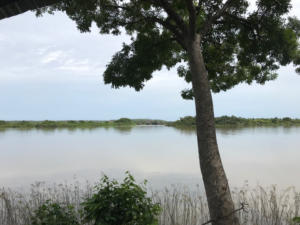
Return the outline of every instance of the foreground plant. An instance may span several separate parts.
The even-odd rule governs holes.
[[[135,180],[127,170],[128,177],[125,178],[123,183],[119,184],[116,180],[111,180],[103,173],[99,184],[95,188],[95,192],[91,198],[88,198],[81,204],[84,208],[84,217],[86,222],[95,221],[95,224],[108,225],[118,225],[129,224],[133,225],[136,224],[151,225],[158,224],[157,216],[161,210],[158,203],[152,204],[151,199],[146,197],[147,191],[146,193],[145,187],[134,184]],[[145,180],[144,185],[148,182]]]
[[[289,223],[292,225],[300,225],[300,217],[294,217],[293,219],[289,220]]]
[[[74,210],[74,206],[72,205],[64,206],[63,204],[57,203],[52,203],[50,199],[49,199],[41,206],[34,212],[35,214],[31,219],[31,225],[80,225],[78,218],[77,212]]]
[[[148,225],[153,225],[158,224],[158,215],[161,210],[159,203],[152,203],[151,199],[146,197],[145,186],[136,185],[132,175],[128,172],[125,173],[128,175],[120,185],[116,180],[111,180],[103,173],[99,184],[94,187],[94,194],[89,198],[85,198],[83,202],[80,205],[82,208],[76,211],[74,204],[70,204],[55,202],[49,199],[34,212],[34,216],[31,217],[31,225],[77,225],[81,224],[110,225],[135,225],[139,224]],[[147,181],[145,180],[143,184],[146,185]]]

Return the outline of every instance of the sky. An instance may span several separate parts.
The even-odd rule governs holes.
[[[32,11],[0,21],[0,120],[111,120],[123,117],[134,119],[138,118],[157,119],[173,121],[185,116],[195,116],[195,106],[193,101],[182,100],[180,91],[191,86],[178,76],[175,67],[169,71],[165,68],[155,72],[152,79],[146,83],[144,89],[139,92],[129,88],[112,89],[110,85],[104,84],[102,75],[113,54],[120,50],[123,42],[130,43],[130,37],[124,34],[117,36],[99,34],[97,27],[93,25],[91,33],[81,33],[76,29],[76,24],[61,12],[57,12],[54,16],[46,14],[40,18],[36,18]],[[300,76],[296,74],[294,66],[290,65],[278,70],[279,77],[274,81],[268,82],[264,85],[252,84],[241,84],[225,92],[213,94],[215,116],[232,115],[248,118],[260,118],[283,117],[300,118],[300,106],[299,102],[300,90]],[[292,0],[293,7],[289,16],[300,15],[300,1]]]

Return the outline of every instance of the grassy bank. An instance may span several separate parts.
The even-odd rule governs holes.
[[[168,122],[161,120],[140,119],[136,119],[132,120],[127,118],[121,118],[117,120],[103,121],[86,121],[82,120],[78,121],[71,120],[65,121],[51,121],[47,120],[43,121],[6,121],[0,120],[0,128],[80,128],[103,127],[123,126],[144,125],[166,125]]]
[[[31,219],[35,213],[34,211],[43,205],[48,198],[54,202],[65,205],[73,204],[76,212],[82,210],[81,204],[84,198],[90,198],[93,194],[93,188],[88,181],[81,187],[76,179],[72,185],[64,184],[55,185],[53,188],[45,188],[44,183],[37,183],[33,185],[28,193],[21,191],[15,191],[8,189],[0,189],[0,225],[26,225],[31,224]],[[246,203],[244,210],[240,210],[237,214],[242,225],[289,225],[294,223],[289,222],[290,218],[299,216],[300,198],[299,193],[296,193],[293,188],[289,188],[281,192],[278,192],[275,185],[268,188],[264,188],[258,185],[255,189],[249,188],[246,182],[242,189],[232,189],[232,196],[236,209],[241,208],[241,203]],[[210,219],[206,199],[199,192],[190,192],[188,188],[180,185],[173,185],[170,189],[166,188],[159,191],[150,191],[151,198],[153,203],[158,203],[163,210],[158,216],[159,225],[201,225]],[[79,223],[82,224],[93,224],[91,223]]]
[[[51,121],[47,120],[43,121],[6,121],[0,120],[0,128],[86,128],[105,127],[122,126],[145,125],[154,125],[177,126],[196,126],[196,118],[191,116],[185,116],[174,122],[170,122],[162,120],[142,119],[135,119],[121,118],[117,120],[103,121],[86,121],[82,120],[76,121],[72,120],[60,121]],[[216,117],[215,122],[216,126],[266,126],[289,125],[300,125],[300,119],[292,119],[288,117],[280,118],[244,118],[232,116],[223,116],[221,117]]]
[[[246,118],[231,116],[223,116],[219,117],[215,117],[215,124],[217,127],[220,126],[251,126],[268,126],[287,125],[300,125],[300,119],[292,119],[288,117],[280,118],[274,117],[276,118]],[[188,116],[181,118],[178,120],[169,124],[171,126],[196,126],[196,118],[191,116]]]

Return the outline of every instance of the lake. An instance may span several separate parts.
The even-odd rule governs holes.
[[[81,129],[4,129],[0,130],[0,187],[18,189],[22,188],[26,189],[36,181],[45,181],[50,186],[54,183],[62,183],[66,180],[72,184],[74,174],[81,183],[86,179],[93,183],[99,180],[102,171],[111,178],[122,181],[126,171],[130,171],[137,181],[148,180],[153,189],[160,189],[179,183],[194,189],[198,183],[203,191],[202,180],[199,165],[195,128],[179,128],[160,126],[134,126],[132,127],[120,127]],[[300,127],[295,126],[281,127],[237,127],[217,128],[217,135],[220,152],[231,188],[243,186],[245,180],[249,180],[249,185],[255,187],[258,182],[261,186],[266,187],[276,183],[279,190],[295,185],[298,192],[300,187],[299,175],[300,167]]]

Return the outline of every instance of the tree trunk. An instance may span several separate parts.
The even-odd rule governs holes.
[[[191,40],[187,40],[186,42],[190,68],[192,78],[192,82],[195,101],[196,111],[197,136],[200,167],[203,179],[210,213],[212,225],[238,225],[239,223],[236,213],[232,213],[234,210],[234,205],[231,196],[227,178],[224,170],[220,156],[216,137],[214,115],[212,98],[209,83],[200,45],[200,38],[199,36]]]

